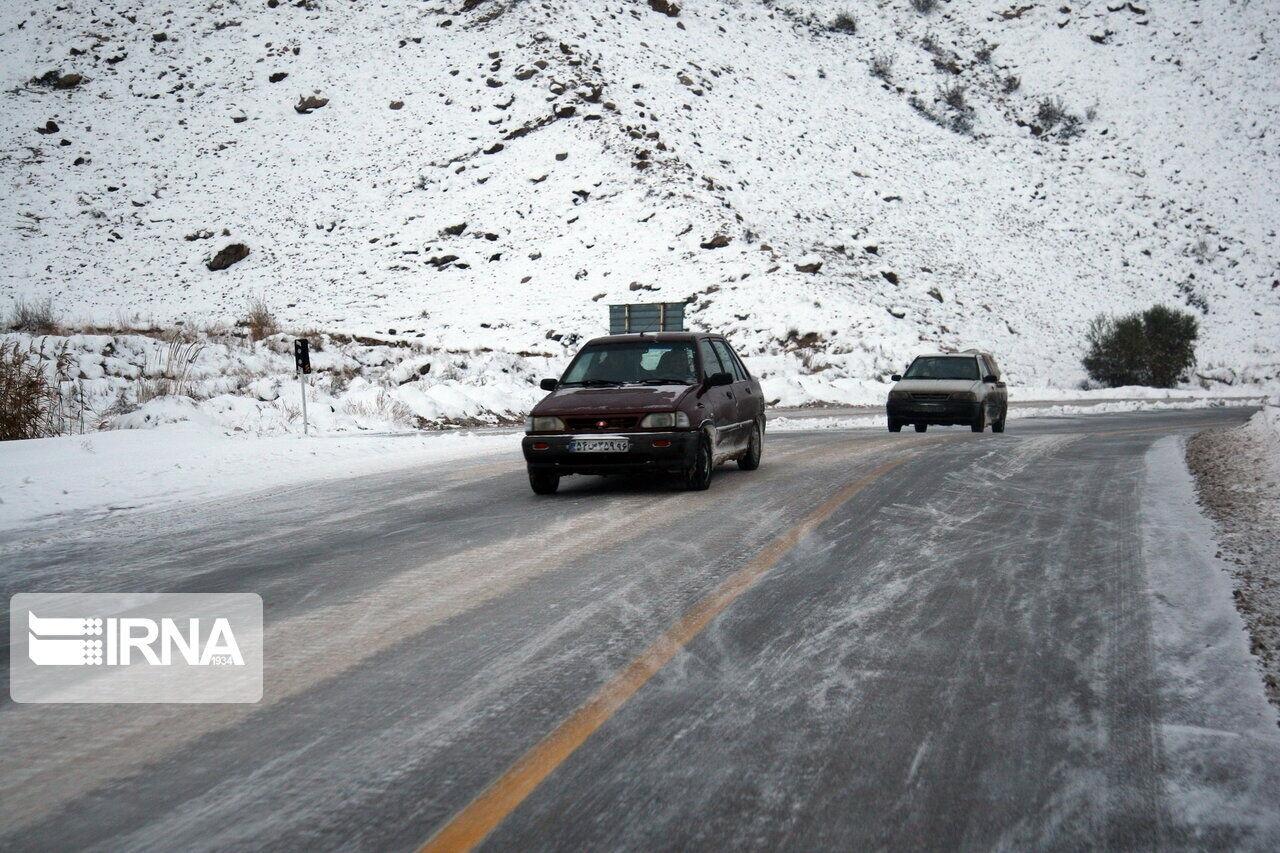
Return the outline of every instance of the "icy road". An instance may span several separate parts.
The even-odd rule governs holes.
[[[758,473],[721,468],[707,493],[595,479],[570,479],[555,498],[530,495],[514,437],[510,456],[274,491],[182,509],[3,534],[0,563],[5,591],[257,591],[266,602],[266,692],[259,706],[0,706],[0,848],[7,850],[304,848],[562,850],[741,848],[1239,847],[1280,847],[1280,739],[1180,457],[1180,436],[1248,417],[1241,409],[1020,420],[1004,436],[935,429],[924,435],[853,430],[773,434]]]

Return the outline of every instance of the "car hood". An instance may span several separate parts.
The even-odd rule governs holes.
[[[982,383],[972,380],[903,379],[894,385],[893,390],[920,393],[951,393],[973,391]]]
[[[558,389],[546,397],[533,408],[531,414],[539,416],[554,416],[575,415],[590,416],[621,412],[658,412],[675,410],[685,395],[694,391],[695,386],[677,384],[658,386],[634,386],[595,388],[573,387]]]

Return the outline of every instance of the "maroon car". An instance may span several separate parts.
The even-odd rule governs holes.
[[[675,332],[608,336],[589,341],[576,356],[560,380],[544,379],[541,387],[552,392],[531,410],[522,444],[532,490],[540,495],[556,493],[561,477],[572,474],[674,473],[680,476],[688,489],[708,489],[714,466],[735,458],[740,468],[754,471],[760,464],[765,426],[764,401],[760,385],[722,336],[702,333]]]

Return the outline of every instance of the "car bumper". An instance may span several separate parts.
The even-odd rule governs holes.
[[[530,471],[563,474],[586,474],[669,473],[682,471],[691,465],[696,451],[698,432],[690,431],[564,435],[525,435],[522,442],[522,449]],[[569,443],[576,439],[588,440],[602,438],[626,438],[631,445],[628,451],[619,453],[575,452],[568,449]],[[546,445],[546,449],[535,449],[535,445]],[[668,446],[659,446],[666,441]]]
[[[912,401],[890,401],[887,406],[887,414],[890,419],[909,424],[936,424],[940,425],[959,424],[971,424],[977,417],[982,403],[965,401],[945,401],[929,404]]]

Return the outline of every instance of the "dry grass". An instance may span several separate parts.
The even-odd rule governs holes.
[[[83,384],[71,378],[72,357],[65,342],[48,353],[34,342],[23,346],[16,341],[0,342],[0,440],[19,440],[60,435],[84,430],[87,410]]]
[[[16,341],[0,342],[0,440],[15,440],[36,438],[46,435],[51,388],[42,365],[31,349],[22,347]]]
[[[203,341],[189,339],[179,334],[174,334],[153,364],[148,363],[142,377],[138,381],[137,402],[141,404],[163,396],[191,396],[190,369],[204,347]]]
[[[348,401],[343,404],[343,411],[353,416],[386,421],[401,426],[411,426],[414,421],[414,415],[407,405],[393,397],[383,389],[372,401]]]
[[[62,328],[51,296],[40,299],[21,299],[16,302],[6,324],[11,331],[37,335],[49,335],[61,333]]]
[[[275,334],[279,333],[280,329],[278,322],[270,307],[263,297],[259,296],[249,301],[243,323],[248,329],[251,341],[258,341]]]

